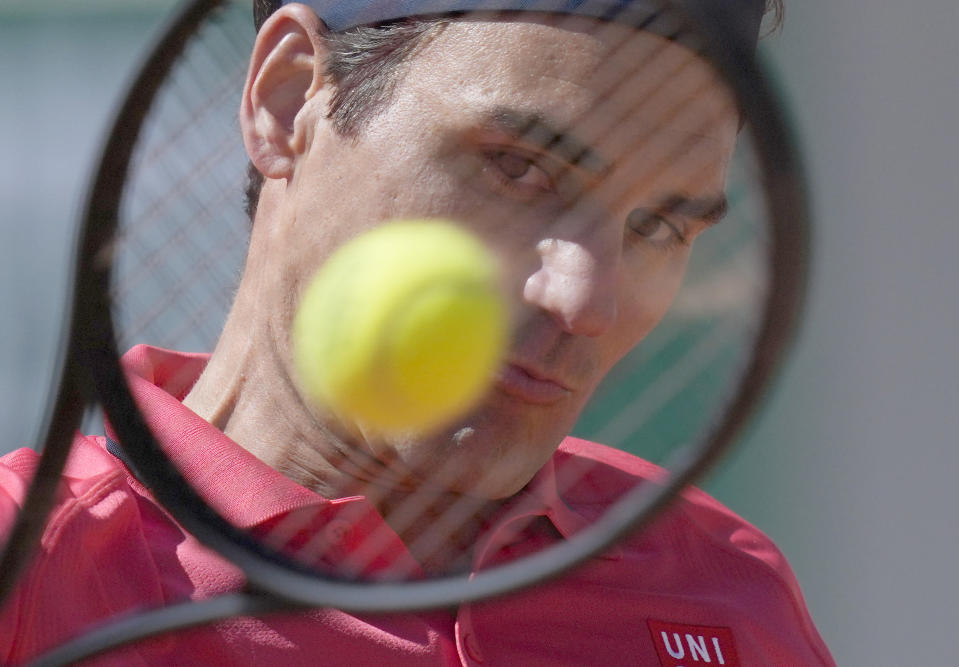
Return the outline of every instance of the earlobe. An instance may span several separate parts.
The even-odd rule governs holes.
[[[305,127],[295,119],[308,110],[309,103],[323,87],[325,48],[320,34],[327,29],[311,10],[301,5],[292,4],[283,7],[273,14],[260,29],[254,46],[240,109],[240,119],[245,146],[252,162],[265,177],[275,179],[290,178],[297,156],[306,146]]]

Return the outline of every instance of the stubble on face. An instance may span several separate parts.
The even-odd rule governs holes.
[[[493,247],[508,268],[504,281],[514,300],[515,334],[507,362],[537,379],[553,381],[565,388],[550,405],[516,397],[524,394],[497,382],[477,410],[443,432],[428,438],[365,438],[362,431],[346,428],[348,446],[364,447],[377,460],[409,483],[440,477],[445,488],[490,498],[505,498],[520,489],[552,454],[605,374],[660,321],[680,284],[689,244],[669,251],[624,245],[624,222],[630,210],[677,191],[712,194],[721,189],[736,123],[722,94],[705,95],[698,106],[668,125],[669,108],[710,77],[693,63],[680,77],[672,60],[690,62],[688,51],[661,38],[622,26],[597,25],[587,19],[542,22],[532,18],[508,23],[479,21],[453,22],[416,55],[393,100],[353,142],[328,136],[316,139],[302,162],[288,242],[296,259],[289,264],[294,291],[340,242],[388,219],[400,217],[447,217],[461,222]],[[490,157],[512,152],[548,161],[564,172],[569,192],[589,193],[583,201],[569,201],[565,190],[547,198],[519,195],[495,179]],[[587,146],[601,165],[591,170],[534,142],[504,121],[511,118],[540,119],[567,138],[552,147]],[[685,161],[707,165],[691,175],[675,165],[652,169],[681,144]],[[586,330],[583,312],[605,300],[615,306],[601,318],[594,313]],[[636,70],[635,61],[646,57],[658,65],[647,71]],[[703,127],[697,116],[722,117]],[[704,135],[704,141],[688,141],[694,131]],[[649,103],[653,92],[668,100]]]

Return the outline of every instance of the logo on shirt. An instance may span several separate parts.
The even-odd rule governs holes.
[[[677,624],[649,619],[647,623],[658,655],[661,667],[687,667],[706,664],[730,667],[739,667],[740,663],[735,648],[732,632],[730,628]]]

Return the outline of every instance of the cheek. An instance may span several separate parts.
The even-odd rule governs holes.
[[[642,265],[642,269],[628,274],[620,281],[616,330],[615,359],[610,360],[612,365],[645,338],[647,334],[657,326],[666,314],[681,286],[688,260],[688,251],[671,253],[668,257],[648,258]]]

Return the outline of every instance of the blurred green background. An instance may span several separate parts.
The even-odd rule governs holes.
[[[955,479],[959,466],[959,352],[959,278],[955,256],[959,235],[956,211],[959,101],[959,4],[952,0],[916,0],[910,3],[865,3],[848,0],[789,0],[783,33],[767,39],[762,51],[790,105],[808,165],[817,225],[809,310],[795,352],[745,441],[704,486],[775,539],[792,562],[818,625],[840,665],[956,664],[955,633],[959,584],[953,571],[959,544]],[[172,4],[166,0],[6,0],[0,7],[0,194],[3,240],[0,246],[0,451],[33,443],[44,410],[59,333],[73,223],[112,106],[148,40]]]

